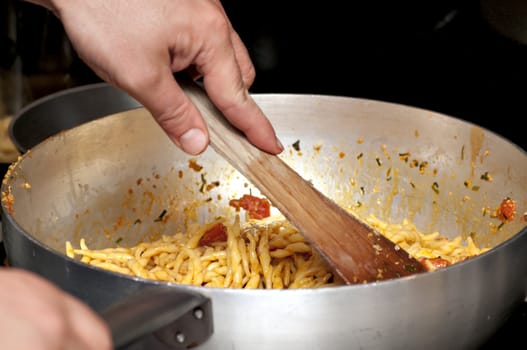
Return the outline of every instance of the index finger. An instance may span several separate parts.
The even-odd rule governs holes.
[[[265,151],[275,155],[284,150],[276,135],[274,128],[269,120],[251,96],[243,80],[239,65],[232,44],[228,43],[209,43],[210,46],[203,50],[208,53],[206,59],[197,57],[196,66],[203,76],[204,87],[210,99],[231,123],[245,134],[251,143]],[[222,36],[218,34],[217,38],[230,38],[229,35]]]

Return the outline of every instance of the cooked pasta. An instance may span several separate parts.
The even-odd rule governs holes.
[[[225,220],[219,220],[207,225],[194,224],[187,232],[161,236],[159,240],[141,243],[133,247],[127,248],[120,247],[92,250],[87,247],[85,240],[81,239],[79,249],[74,249],[70,242],[66,242],[66,252],[69,257],[80,256],[83,262],[105,269],[134,276],[170,282],[212,287],[239,288],[312,288],[331,285],[336,283],[329,269],[319,255],[304,241],[303,237],[286,220],[264,221],[260,224],[255,223],[242,227],[238,215],[233,224],[225,226]],[[214,231],[220,225],[226,228],[226,239],[215,240],[204,245],[200,244],[206,234]]]
[[[439,232],[425,233],[420,232],[413,223],[406,219],[399,224],[391,224],[384,222],[372,215],[365,220],[379,232],[406,251],[415,258],[423,263],[428,270],[433,270],[450,265],[480,254],[488,250],[490,248],[478,248],[470,236],[464,241],[460,235],[452,239],[441,236]]]
[[[120,247],[93,250],[88,247],[84,239],[80,239],[80,248],[74,249],[71,242],[66,242],[66,254],[72,258],[79,256],[82,262],[120,273],[149,279],[208,287],[282,289],[327,287],[343,283],[331,271],[317,252],[305,241],[303,236],[290,224],[284,219],[253,221],[249,224],[241,225],[238,214],[233,223],[228,225],[223,218],[206,225],[193,224],[186,232],[163,236],[156,241],[140,243],[130,248]],[[406,250],[417,259],[426,262],[425,266],[430,270],[458,262],[481,253],[486,249],[479,249],[469,237],[465,242],[459,237],[451,240],[441,237],[438,232],[426,234],[419,232],[415,226],[406,220],[399,224],[388,224],[371,215],[366,221],[388,238]]]

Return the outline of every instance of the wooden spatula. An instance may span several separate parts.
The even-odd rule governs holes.
[[[425,271],[422,265],[404,250],[396,245],[358,218],[349,213],[321,193],[276,155],[269,154],[252,145],[240,131],[234,128],[211,102],[203,89],[196,83],[187,79],[177,79],[190,98],[200,110],[208,125],[211,146],[265,195],[270,201],[326,259],[340,277],[348,284],[363,283],[405,276]]]

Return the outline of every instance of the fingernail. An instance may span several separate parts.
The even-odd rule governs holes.
[[[280,150],[281,151],[285,150],[284,149],[284,148],[280,140],[277,138],[276,141],[276,143],[278,147]]]
[[[201,130],[193,128],[189,130],[180,137],[179,142],[184,152],[194,155],[201,154],[207,146],[207,142],[205,134]]]

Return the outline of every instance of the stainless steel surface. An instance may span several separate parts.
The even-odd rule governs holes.
[[[523,301],[527,293],[527,231],[523,219],[505,224],[499,233],[490,232],[496,220],[482,214],[482,207],[495,208],[505,196],[516,199],[519,218],[527,209],[527,155],[519,147],[478,126],[432,112],[393,104],[350,98],[304,95],[256,95],[257,100],[274,123],[284,144],[289,146],[300,139],[301,153],[289,148],[282,156],[291,166],[337,203],[353,205],[361,201],[360,215],[372,213],[385,220],[398,221],[409,216],[424,231],[437,230],[450,237],[477,232],[476,243],[497,245],[494,249],[477,257],[439,271],[384,282],[310,290],[232,290],[162,284],[171,288],[200,294],[212,300],[214,334],[198,349],[322,349],[476,349],[498,329],[514,307]],[[228,199],[247,192],[246,180],[210,149],[198,159],[210,181],[220,180],[221,186],[206,194],[195,190],[201,174],[188,171],[181,180],[177,169],[188,170],[189,157],[178,150],[145,111],[140,108],[133,111],[100,119],[51,138],[35,147],[19,162],[3,187],[14,194],[13,215],[2,203],[4,239],[11,265],[27,268],[45,276],[99,310],[159,283],[120,275],[87,266],[64,256],[64,241],[88,237],[91,248],[111,245],[119,237],[123,237],[122,244],[133,243],[148,230],[174,232],[183,225],[178,219],[185,205],[198,199],[215,198],[209,207],[197,210],[200,221],[222,212]],[[400,159],[399,153],[410,152],[413,158],[428,162],[430,171],[423,174]],[[152,222],[164,208],[170,208],[170,220],[160,226]],[[131,224],[137,217],[137,207],[145,222],[153,223],[139,228]],[[108,228],[123,217],[122,226],[108,234]],[[493,176],[492,182],[482,181],[479,176],[487,171]],[[467,179],[480,186],[478,191],[466,186]],[[431,187],[436,182],[441,190],[434,192]],[[143,194],[146,187],[154,196]]]
[[[140,107],[138,102],[130,96],[106,83],[96,83],[63,90],[46,96],[30,103],[16,113],[9,126],[9,135],[17,149],[23,153],[48,137],[65,130],[100,117],[119,112]]]

